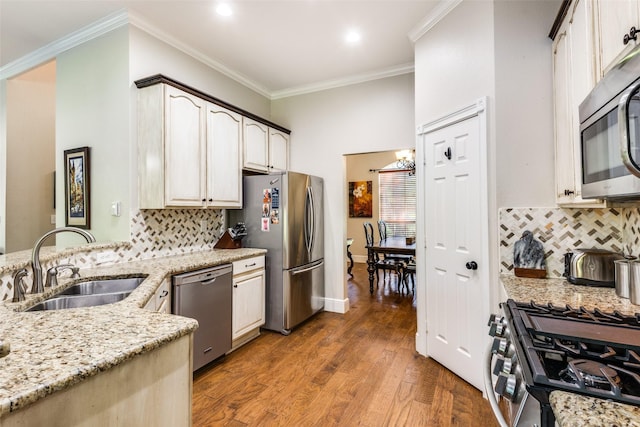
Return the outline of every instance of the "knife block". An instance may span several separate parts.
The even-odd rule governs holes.
[[[222,236],[215,245],[214,248],[221,249],[235,249],[242,248],[242,240],[233,240],[230,234],[226,230]]]

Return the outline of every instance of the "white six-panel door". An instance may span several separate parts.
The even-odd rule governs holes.
[[[485,140],[482,136],[484,126],[477,114],[423,134],[422,139],[424,154],[424,201],[425,247],[424,251],[427,343],[427,354],[479,389],[483,389],[482,366],[487,334],[486,319],[489,297],[488,278],[487,217],[486,152]]]

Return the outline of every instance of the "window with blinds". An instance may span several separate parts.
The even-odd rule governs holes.
[[[379,219],[384,220],[387,224],[387,236],[399,236],[410,237],[416,235],[416,179],[415,174],[410,175],[409,170],[391,170],[381,169],[378,174],[379,186]]]

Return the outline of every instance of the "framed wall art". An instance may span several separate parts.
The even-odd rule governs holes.
[[[64,151],[65,189],[65,210],[66,226],[72,226],[85,229],[90,229],[90,167],[89,146]]]
[[[354,182],[349,182],[349,217],[354,218],[360,217],[363,218],[372,218],[372,181],[356,181]]]

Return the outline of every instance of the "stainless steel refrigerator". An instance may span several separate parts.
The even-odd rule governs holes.
[[[247,235],[243,240],[243,247],[267,248],[266,263],[267,282],[266,287],[266,322],[264,328],[280,332],[286,335],[296,326],[324,308],[324,238],[323,215],[323,178],[293,172],[276,173],[278,174],[248,176],[244,177],[244,199],[242,211],[230,211],[230,220],[234,222],[245,222]]]

